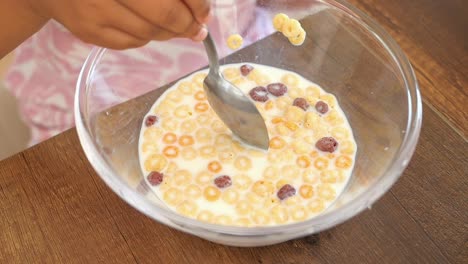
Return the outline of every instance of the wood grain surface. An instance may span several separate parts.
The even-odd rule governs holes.
[[[416,69],[424,99],[424,123],[418,147],[408,168],[394,187],[371,208],[343,224],[319,234],[273,246],[257,248],[237,248],[218,245],[174,230],[157,223],[130,207],[108,188],[92,169],[83,152],[73,129],[8,159],[0,162],[0,263],[465,263],[468,258],[468,163],[466,134],[468,130],[466,118],[467,54],[467,1],[391,0],[351,0],[355,5],[378,20],[403,47]]]

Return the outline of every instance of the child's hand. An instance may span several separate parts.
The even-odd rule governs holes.
[[[58,21],[83,41],[112,49],[124,49],[142,46],[152,40],[165,40],[176,37],[187,37],[199,42],[206,37],[207,31],[202,25],[209,19],[210,5],[210,0],[25,0],[40,14]]]

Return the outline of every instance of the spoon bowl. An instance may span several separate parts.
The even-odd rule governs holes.
[[[233,133],[237,137],[247,144],[261,149],[268,150],[269,144],[269,137],[265,122],[252,100],[247,97],[240,89],[226,80],[220,72],[217,51],[213,40],[209,33],[207,37],[204,41],[205,48],[208,55],[210,68],[207,76],[204,81],[204,88],[209,104],[218,116]]]

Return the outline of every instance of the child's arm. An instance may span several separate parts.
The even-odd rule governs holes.
[[[0,0],[0,58],[2,58],[30,36],[40,29],[48,20],[48,19],[35,14],[25,2],[20,0]]]
[[[0,58],[35,32],[50,18],[55,20],[62,24],[75,35],[85,42],[113,49],[124,49],[142,46],[152,40],[165,40],[176,37],[184,37],[199,41],[203,40],[207,35],[207,31],[203,26],[209,18],[210,0],[78,0],[0,0],[0,53]]]

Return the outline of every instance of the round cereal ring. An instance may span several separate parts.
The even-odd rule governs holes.
[[[192,116],[192,112],[189,106],[187,105],[180,105],[174,110],[174,114],[177,118],[184,119],[190,116]]]
[[[239,174],[241,175],[235,175],[237,176],[233,177],[234,184],[238,190],[245,190],[249,189],[252,183],[252,178],[247,175],[243,174]]]
[[[206,103],[204,102],[200,102],[196,104],[194,108],[195,110],[195,111],[200,113],[208,111],[209,107],[210,106]]]
[[[243,200],[244,201],[239,201],[235,207],[236,212],[240,215],[245,215],[251,212],[253,208],[252,207],[249,201]]]
[[[240,67],[240,71],[243,76],[245,76],[249,75],[249,74],[254,68],[254,67],[248,64],[245,64]]]
[[[222,169],[222,165],[217,161],[211,161],[207,166],[208,170],[214,173],[219,173]]]
[[[239,199],[239,194],[236,190],[232,189],[228,189],[222,193],[222,200],[231,205],[236,203]]]
[[[245,156],[240,156],[235,159],[234,164],[237,169],[241,171],[246,171],[252,168],[252,163],[251,159]]]
[[[235,50],[240,48],[243,44],[243,37],[238,34],[233,34],[229,36],[227,40],[227,45],[230,49]]]
[[[169,158],[176,158],[178,156],[179,152],[178,148],[174,146],[166,146],[163,150],[164,157],[165,156]]]
[[[251,217],[254,223],[260,226],[263,226],[268,224],[271,222],[271,218],[268,211],[265,209],[259,209],[261,210],[256,210],[252,212]]]
[[[196,199],[200,197],[202,192],[199,186],[195,184],[191,184],[187,186],[184,191],[185,196],[192,199]]]
[[[310,185],[304,184],[306,185],[302,185],[299,189],[299,192],[302,198],[303,197],[305,199],[309,199],[314,195],[314,191],[312,186]]]
[[[205,188],[203,192],[203,195],[206,200],[212,202],[218,200],[221,194],[221,192],[216,188],[212,186],[209,186]]]
[[[322,157],[318,157],[314,162],[314,167],[319,170],[323,170],[327,168],[329,163],[327,159]]]
[[[216,151],[215,147],[214,147],[210,145],[207,145],[200,147],[199,151],[199,155],[204,158],[211,158],[215,156],[217,154]]]
[[[280,97],[284,95],[288,90],[287,86],[285,84],[281,83],[273,83],[268,85],[267,84],[267,89],[269,93],[277,97]]]
[[[297,158],[296,163],[298,167],[303,168],[308,168],[310,165],[310,159],[306,156],[301,156]]]
[[[146,117],[145,122],[146,127],[148,127],[153,125],[158,122],[158,117],[154,115],[150,115]]]
[[[274,28],[278,31],[282,31],[283,26],[289,19],[289,18],[286,14],[282,13],[279,13],[275,15],[273,19],[273,24]]]
[[[188,82],[184,81],[179,84],[178,88],[182,93],[186,95],[190,95],[194,92],[193,87],[190,82]]]
[[[292,186],[290,184],[286,184],[279,189],[277,193],[277,197],[281,200],[283,200],[295,195],[296,193],[296,189]]]
[[[332,137],[323,137],[316,142],[316,148],[322,151],[332,153],[336,150],[338,146],[338,142]]]
[[[313,200],[307,204],[307,208],[311,214],[317,214],[325,210],[325,204],[323,200],[319,199],[314,199],[316,200]]]
[[[294,74],[290,73],[285,73],[281,79],[281,82],[285,84],[286,86],[291,87],[297,87],[297,86],[299,83],[299,77]]]
[[[274,186],[272,182],[268,181],[261,180],[255,182],[252,187],[252,191],[261,197],[265,197],[269,196],[274,193]]]
[[[241,75],[241,74],[238,69],[234,68],[226,68],[222,73],[225,79],[231,82],[236,79],[240,77]]]
[[[194,96],[195,99],[199,101],[205,101],[207,99],[206,95],[204,91],[197,91]]]
[[[147,156],[149,157],[145,160],[144,165],[146,171],[162,171],[167,165],[167,160],[163,155],[159,154],[154,154],[149,156]]]
[[[192,119],[188,119],[181,123],[181,127],[180,127],[182,132],[185,133],[191,133],[197,129],[197,125],[198,126],[196,121]]]
[[[352,167],[353,161],[351,157],[344,155],[340,155],[335,161],[335,165],[337,168],[344,169],[348,169]]]
[[[176,211],[182,215],[190,217],[194,217],[196,216],[198,212],[198,208],[197,204],[193,201],[187,200],[185,200],[176,207]]]
[[[278,179],[279,175],[279,169],[275,166],[270,166],[266,168],[263,173],[263,177],[267,179],[274,180]]]
[[[176,206],[182,202],[183,200],[183,192],[176,188],[173,187],[164,192],[162,197],[163,197],[164,202],[172,206]]]
[[[163,137],[163,139],[162,139],[164,143],[168,144],[172,144],[176,142],[177,142],[177,138],[176,134],[172,133],[173,132],[170,132],[166,133]]]
[[[164,174],[156,171],[153,171],[147,175],[147,179],[149,183],[153,186],[157,186],[161,184],[163,182]]]
[[[200,185],[205,185],[211,182],[212,180],[212,174],[210,172],[206,171],[201,171],[203,172],[198,173],[195,179],[196,182]]]
[[[336,195],[336,191],[332,188],[330,184],[322,184],[318,186],[318,194],[320,198],[326,201],[331,201],[335,199]]]
[[[181,149],[181,156],[186,160],[192,160],[196,158],[197,156],[197,151],[192,147],[185,147]]]
[[[188,185],[192,180],[192,175],[190,171],[186,170],[179,170],[177,171],[176,171],[173,177],[174,177],[174,182],[177,186]]]
[[[305,111],[309,108],[309,104],[306,99],[302,98],[295,98],[293,102],[293,106],[299,107],[300,108]]]
[[[302,27],[299,21],[295,19],[290,19],[286,21],[285,21],[282,26],[281,31],[285,37],[289,38],[291,37],[295,37],[301,34]]]
[[[182,135],[183,136],[179,137],[179,140],[178,141],[181,146],[189,146],[194,144],[194,140],[192,136],[190,135]]]
[[[288,221],[289,217],[289,215],[288,211],[285,206],[281,205],[277,205],[270,210],[270,215],[272,216],[273,220],[276,224],[284,224]]]
[[[315,105],[315,109],[318,110],[316,111],[322,114],[326,114],[327,113],[329,109],[328,104],[322,101],[318,101]]]
[[[268,92],[266,88],[262,86],[258,86],[250,90],[249,94],[251,98],[255,101],[260,102],[264,102],[268,101]]]
[[[201,210],[197,217],[197,220],[205,222],[211,223],[213,222],[214,214],[212,212],[205,210],[202,211]]]
[[[290,215],[291,213],[291,218],[296,221],[303,221],[307,219],[308,217],[308,213],[307,209],[303,206],[299,205],[297,205],[292,208],[291,207]]]
[[[288,37],[289,42],[295,46],[299,46],[303,44],[306,38],[306,31],[302,28],[301,28],[298,35],[290,37]]]
[[[275,149],[283,149],[281,148],[285,147],[286,143],[281,137],[273,137],[270,141],[269,146],[270,148]]]
[[[214,179],[214,183],[217,187],[221,189],[224,188],[230,187],[232,185],[232,181],[230,177],[226,175],[221,175],[223,176],[219,176]]]

